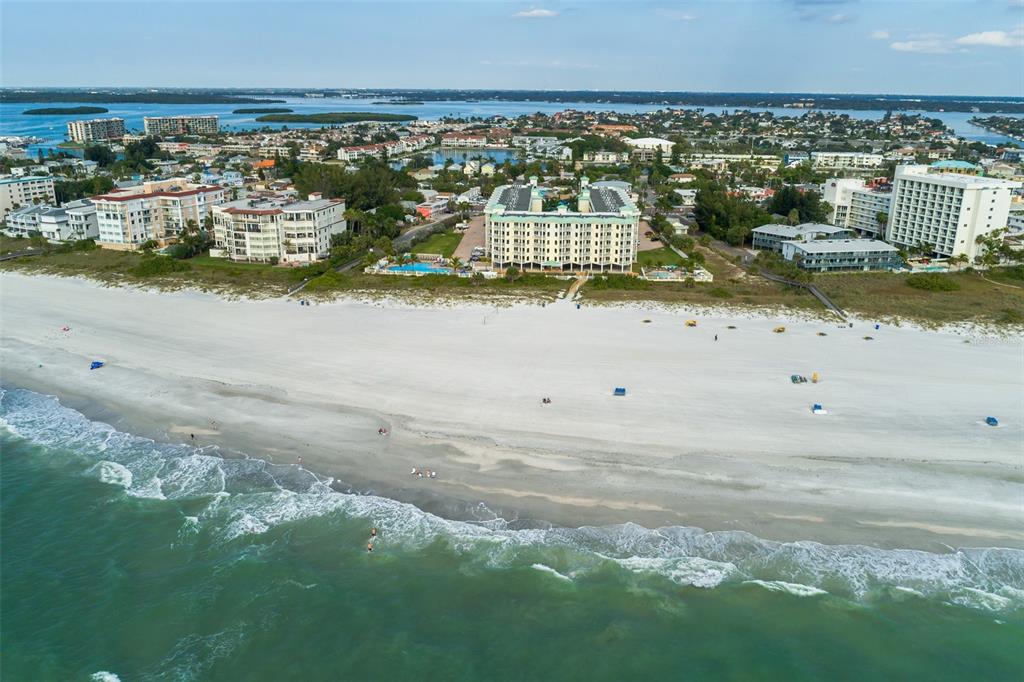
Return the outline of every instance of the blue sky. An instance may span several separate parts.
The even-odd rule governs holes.
[[[627,0],[554,0],[536,3],[483,0],[398,2],[207,0],[109,2],[33,0],[29,2],[0,0],[0,86],[411,87],[903,93],[1024,96],[1024,0],[737,0],[658,2]]]

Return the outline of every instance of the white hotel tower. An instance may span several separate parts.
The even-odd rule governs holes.
[[[979,253],[976,237],[1006,227],[1012,190],[1020,187],[1022,183],[972,175],[949,173],[929,173],[928,165],[899,166],[896,171],[886,233],[886,241],[898,246],[908,247],[922,245],[941,256],[957,256],[963,254],[973,260]]]

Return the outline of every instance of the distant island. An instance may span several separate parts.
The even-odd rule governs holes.
[[[400,122],[416,120],[417,116],[399,114],[358,112],[330,112],[326,113],[306,114],[271,114],[258,117],[255,121],[264,122],[297,123],[340,124],[358,122]]]
[[[17,103],[79,102],[98,103],[197,104],[271,104],[284,103],[286,100],[233,96],[217,93],[201,92],[182,92],[148,91],[129,92],[121,91],[43,90],[34,91],[6,89],[0,91],[0,102]]]
[[[24,115],[75,115],[100,114],[109,112],[109,109],[103,107],[81,106],[75,107],[58,107],[31,109],[21,113]]]
[[[375,105],[392,105],[396,106],[409,105],[424,105],[424,101],[408,100],[389,100],[385,101],[376,101],[372,103]]]
[[[242,108],[233,110],[232,114],[268,114],[291,113],[295,110],[288,108]]]

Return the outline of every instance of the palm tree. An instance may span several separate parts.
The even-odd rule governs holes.
[[[449,260],[452,268],[457,271],[463,266],[462,262],[460,258],[455,256],[451,256]]]

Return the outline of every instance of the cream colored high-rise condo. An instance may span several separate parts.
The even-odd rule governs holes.
[[[628,272],[636,259],[640,212],[627,194],[621,188],[605,186],[591,186],[586,178],[582,179],[575,207],[562,202],[552,210],[545,210],[545,200],[550,204],[554,199],[545,199],[545,190],[536,186],[536,179],[532,177],[529,185],[503,185],[495,189],[485,208],[485,249],[496,268],[515,267],[528,270],[594,271]]]

